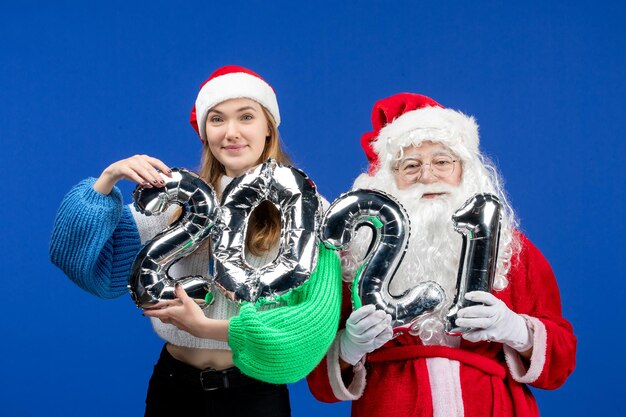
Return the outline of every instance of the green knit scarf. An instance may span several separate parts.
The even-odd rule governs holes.
[[[338,327],[341,304],[341,270],[339,258],[335,252],[320,245],[317,266],[306,283],[280,297],[280,302],[286,304],[276,308],[260,310],[252,303],[242,303],[239,315],[231,318],[229,329],[229,344],[232,350],[234,363],[243,373],[261,381],[277,384],[291,383],[303,378],[322,360],[335,337]]]

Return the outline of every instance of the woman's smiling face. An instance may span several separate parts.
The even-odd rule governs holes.
[[[238,98],[224,101],[210,109],[207,116],[206,127],[207,145],[215,158],[224,166],[226,174],[231,177],[239,176],[260,163],[260,159],[265,147],[270,131],[268,121],[260,104],[253,100],[245,98]]]

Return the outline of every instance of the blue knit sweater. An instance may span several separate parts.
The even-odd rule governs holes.
[[[122,194],[116,186],[108,197],[93,190],[94,177],[81,182],[70,190],[61,203],[55,222],[50,247],[50,254],[52,262],[64,271],[68,277],[83,289],[102,298],[114,298],[128,293],[127,287],[129,274],[136,255],[141,248],[141,243],[138,230],[129,208],[122,204]]]

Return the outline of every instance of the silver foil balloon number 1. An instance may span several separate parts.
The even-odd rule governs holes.
[[[352,289],[353,304],[356,309],[365,304],[373,304],[378,309],[384,310],[392,316],[392,327],[397,330],[407,327],[418,317],[434,309],[441,304],[444,298],[443,288],[431,281],[424,282],[399,295],[392,295],[389,290],[390,283],[405,254],[409,239],[409,220],[405,209],[392,196],[377,190],[363,190],[359,189],[344,194],[334,201],[324,216],[320,230],[320,238],[327,247],[336,250],[341,250],[348,246],[358,228],[365,226],[373,230],[373,238],[366,256],[357,272]]]
[[[491,194],[477,194],[468,200],[460,209],[456,211],[452,218],[455,230],[462,234],[463,242],[457,278],[457,292],[452,306],[447,314],[446,330],[449,334],[457,335],[469,330],[455,325],[458,310],[477,303],[465,300],[465,293],[473,291],[491,292],[496,269],[501,223],[501,216],[500,212],[501,206],[499,199]]]
[[[131,270],[129,285],[131,296],[138,307],[145,308],[155,304],[159,301],[176,298],[173,285],[178,282],[192,298],[211,302],[210,281],[201,276],[184,277],[174,280],[168,276],[167,271],[177,261],[195,251],[210,235],[218,205],[214,190],[195,174],[183,169],[174,168],[170,177],[162,175],[165,185],[161,188],[145,188],[137,187],[133,193],[136,209],[147,216],[164,213],[170,205],[175,204],[182,206],[182,211],[177,220],[147,243],[137,255]]]

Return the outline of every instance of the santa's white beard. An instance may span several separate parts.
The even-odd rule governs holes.
[[[417,284],[427,281],[434,281],[442,287],[446,295],[445,309],[451,304],[456,293],[456,284],[458,267],[462,243],[461,235],[453,229],[452,216],[472,194],[462,186],[454,187],[445,184],[417,184],[405,190],[395,190],[394,194],[410,215],[411,231],[408,249],[399,268],[390,284],[390,293],[395,294],[400,294],[409,289],[414,288]],[[422,198],[423,194],[443,192],[447,194],[433,198]]]

